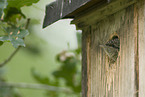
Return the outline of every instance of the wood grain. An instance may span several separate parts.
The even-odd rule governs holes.
[[[82,28],[81,29],[87,26],[88,26],[93,23],[97,21],[99,22],[101,20],[109,16],[110,15],[115,13],[118,12],[118,11],[128,7],[129,6],[137,2],[137,0],[111,0],[111,2],[110,3],[106,2],[103,2],[99,4],[96,4],[96,6],[92,6],[94,7],[87,9],[89,10],[84,10],[86,11],[82,12],[74,18],[74,20],[70,23],[75,24],[76,24],[76,25],[78,29]]]
[[[138,33],[139,31],[138,40],[138,44],[139,42],[138,46],[139,45],[138,49],[139,47],[139,92],[138,90],[139,94],[139,97],[145,97],[145,1],[143,0],[139,0],[138,9],[138,15],[139,13],[138,20]]]
[[[89,70],[90,62],[90,56],[89,51],[90,53],[89,49],[90,51],[90,28],[87,28],[83,30],[82,37],[82,56],[84,56],[82,60],[82,93],[83,97],[88,97],[90,90],[88,87],[90,82],[89,83],[90,77],[89,71],[90,69]]]
[[[83,93],[83,97],[94,97],[137,97],[136,94],[137,89],[136,84],[136,64],[137,48],[137,37],[136,16],[134,13],[134,5],[133,5],[129,7],[105,18],[99,22],[95,21],[97,22],[91,26],[91,34],[89,30],[88,34],[89,32],[91,36],[83,37],[84,40],[89,39],[89,43],[88,41],[82,41],[87,43],[83,43],[83,54],[83,65],[86,64],[87,71],[83,70],[83,74],[85,74],[88,76],[83,76],[82,79],[83,81],[84,79],[87,85],[87,92]],[[100,44],[104,44],[110,37],[113,33],[117,33],[119,35],[120,41],[120,49],[119,56],[116,63],[109,67],[109,65],[107,57],[104,51],[99,46]],[[84,36],[88,35],[85,30]],[[83,92],[85,90],[84,86],[83,88]],[[86,77],[88,78],[86,82]]]

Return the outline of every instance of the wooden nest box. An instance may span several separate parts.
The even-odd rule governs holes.
[[[71,23],[76,25],[77,29],[82,29],[82,97],[145,97],[145,0],[58,0],[46,6],[46,14],[43,27],[45,27],[51,24],[60,19],[69,18],[73,18]]]

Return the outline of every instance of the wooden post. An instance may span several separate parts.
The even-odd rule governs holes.
[[[102,8],[97,10],[89,11],[83,14],[83,13],[72,21],[72,23],[75,23],[78,28],[83,30],[82,45],[83,60],[82,69],[82,97],[145,97],[145,30],[144,32],[145,26],[145,5],[144,0],[141,0],[137,2],[134,0],[122,0],[122,6],[120,2],[115,2],[110,5],[102,7]],[[120,40],[120,49],[118,57],[116,62],[110,66],[109,65],[108,58],[104,51],[103,50],[99,45],[104,44],[114,35],[118,35]],[[115,4],[119,4],[117,6],[113,5]],[[116,9],[111,9],[111,8],[115,8],[116,6]],[[117,12],[116,11],[118,8]]]

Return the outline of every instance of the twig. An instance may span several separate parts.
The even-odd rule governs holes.
[[[7,58],[9,59],[7,59],[3,62],[0,64],[0,67],[2,67],[12,59],[15,54],[19,51],[20,47],[20,46]]]
[[[51,86],[43,84],[35,84],[21,83],[14,83],[10,82],[12,83],[8,82],[10,83],[4,82],[0,82],[0,88],[6,87],[10,88],[14,87],[15,88],[23,88],[32,89],[45,90],[59,92],[72,93],[73,93],[70,89],[66,88],[60,87]]]
[[[30,17],[29,19],[28,17],[27,22],[25,26],[25,30],[26,28],[27,30],[30,23]]]
[[[15,49],[15,50],[4,62],[0,63],[0,67],[2,67],[11,60],[14,56],[19,50],[21,47],[20,45],[19,47]],[[30,17],[29,19],[28,17],[27,22],[25,26],[25,30],[26,28],[27,30],[30,23]]]

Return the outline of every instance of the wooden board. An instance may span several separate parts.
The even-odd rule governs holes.
[[[110,15],[115,13],[118,12],[118,11],[128,7],[129,6],[137,2],[137,0],[109,0],[112,2],[102,2],[99,4],[97,4],[93,6],[91,7],[93,8],[87,9],[82,13],[77,15],[71,23],[76,25],[78,27],[76,28],[82,29],[91,24],[96,22],[96,21],[100,22],[99,21],[109,16]]]
[[[76,17],[80,14],[87,10],[91,7],[95,5],[96,6],[100,5],[107,2],[108,3],[110,3],[106,0],[55,0],[57,1],[53,2],[50,4],[46,6],[45,18],[44,20],[43,27],[45,27],[55,22],[60,19],[65,18],[72,18]],[[115,1],[113,0],[108,0],[111,1]]]
[[[46,13],[44,21],[43,27],[45,27],[55,22],[60,19],[65,17],[65,16],[69,17],[69,18],[73,17],[73,15],[71,16],[67,16],[69,14],[73,12],[77,9],[84,5],[90,1],[92,0],[58,0],[54,2],[53,2],[50,4],[46,6]],[[99,0],[95,0],[97,1]]]
[[[83,81],[82,85],[83,89],[83,96],[81,97],[139,97],[138,94],[138,81],[137,79],[139,78],[137,68],[139,64],[138,63],[138,59],[136,59],[138,56],[138,48],[137,50],[138,45],[138,41],[137,34],[138,36],[137,27],[137,14],[136,10],[135,5],[132,5],[118,12],[107,17],[102,20],[91,25],[87,28],[84,29],[83,38],[83,68],[82,77]],[[116,63],[112,65],[109,67],[108,59],[107,58],[105,53],[102,48],[99,47],[100,44],[104,44],[110,37],[113,33],[117,33],[119,35],[120,41],[120,49],[119,56]]]
[[[145,97],[145,1],[143,0],[139,0],[139,4],[137,5],[139,5],[138,10],[139,15],[138,18],[138,33],[139,31],[138,38],[138,47],[139,53],[138,51],[139,55],[139,92],[138,90],[139,94],[139,97]]]
[[[90,49],[90,36],[91,28],[87,28],[83,30],[82,39],[82,53],[83,51],[82,56],[83,56],[82,61],[83,65],[82,63],[82,80],[83,78],[82,83],[82,93],[83,97],[88,97],[87,93],[88,94],[87,92],[89,91],[88,84],[89,86],[89,81],[90,77],[89,76],[90,72],[89,74],[90,70],[89,72],[90,68],[89,70],[90,66],[90,53],[89,55]]]
[[[96,19],[100,20],[100,18],[103,18],[120,10],[136,2],[138,0],[58,0],[46,6],[45,18],[43,24],[43,28],[55,22],[60,19],[65,18],[75,18],[75,21],[71,22],[77,24],[77,26],[81,27],[80,26],[79,24],[84,25],[84,20],[89,20],[89,22],[85,22],[85,25],[87,25],[91,23]],[[94,15],[95,14],[97,14],[95,18]],[[85,12],[85,16],[84,14]],[[94,12],[95,10],[95,13]],[[81,19],[82,18],[84,19]]]

